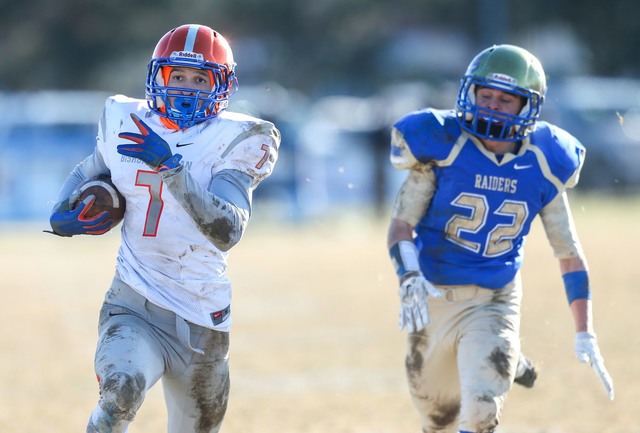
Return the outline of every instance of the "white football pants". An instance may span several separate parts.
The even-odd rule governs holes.
[[[229,337],[227,333],[201,327],[186,322],[172,312],[156,306],[116,278],[107,294],[100,314],[99,335],[95,359],[95,370],[100,386],[100,399],[88,422],[87,432],[114,433],[125,433],[141,404],[147,392],[161,377],[168,415],[168,433],[218,432],[226,410],[229,391],[229,374],[228,363]]]

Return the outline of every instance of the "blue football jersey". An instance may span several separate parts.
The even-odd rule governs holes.
[[[429,164],[436,178],[437,188],[426,213],[415,227],[415,242],[418,249],[421,268],[426,278],[434,284],[451,285],[464,285],[473,284],[492,289],[501,288],[513,279],[522,265],[525,238],[536,215],[559,194],[576,183],[584,158],[585,149],[578,140],[562,129],[545,122],[538,122],[536,130],[524,139],[516,154],[497,155],[485,149],[479,140],[462,131],[452,111],[426,109],[406,115],[394,125],[404,139],[402,146],[392,145],[392,160],[408,150],[420,164]]]

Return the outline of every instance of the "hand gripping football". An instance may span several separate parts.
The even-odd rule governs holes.
[[[109,220],[113,220],[112,228],[121,222],[124,216],[126,206],[124,198],[114,185],[109,177],[101,175],[87,180],[78,185],[74,193],[79,195],[73,206],[74,209],[87,197],[91,195],[95,196],[95,200],[90,209],[86,212],[85,217],[90,218],[94,217],[105,211],[109,212]]]

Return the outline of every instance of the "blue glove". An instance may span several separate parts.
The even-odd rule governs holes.
[[[105,211],[92,218],[86,218],[85,215],[91,207],[95,200],[95,196],[91,195],[85,198],[78,206],[75,210],[71,209],[71,204],[75,202],[73,194],[70,198],[61,202],[56,205],[50,218],[50,224],[54,234],[61,236],[68,237],[81,234],[98,235],[102,234],[108,231],[114,221],[109,220],[109,213]]]
[[[158,171],[179,167],[182,156],[178,154],[173,155],[169,146],[166,141],[145,124],[136,114],[131,113],[131,117],[141,133],[124,132],[119,134],[119,137],[133,141],[135,144],[124,144],[116,146],[118,153],[139,159],[155,170]]]

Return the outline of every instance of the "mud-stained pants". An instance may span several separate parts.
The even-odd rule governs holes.
[[[435,286],[444,292],[440,299],[429,298],[429,314],[432,321],[423,331],[409,334],[406,362],[406,371],[413,402],[420,414],[424,432],[493,432],[498,424],[505,397],[513,382],[520,348],[519,333],[522,290],[519,274],[514,280],[501,289],[491,290],[473,286]]]
[[[229,373],[228,364],[229,334],[188,323],[174,313],[154,305],[116,278],[107,294],[100,314],[99,335],[95,359],[95,370],[100,386],[100,400],[89,419],[86,432],[115,433],[126,432],[148,390],[161,378],[168,415],[168,433],[206,433],[219,431],[226,410],[229,391]]]

